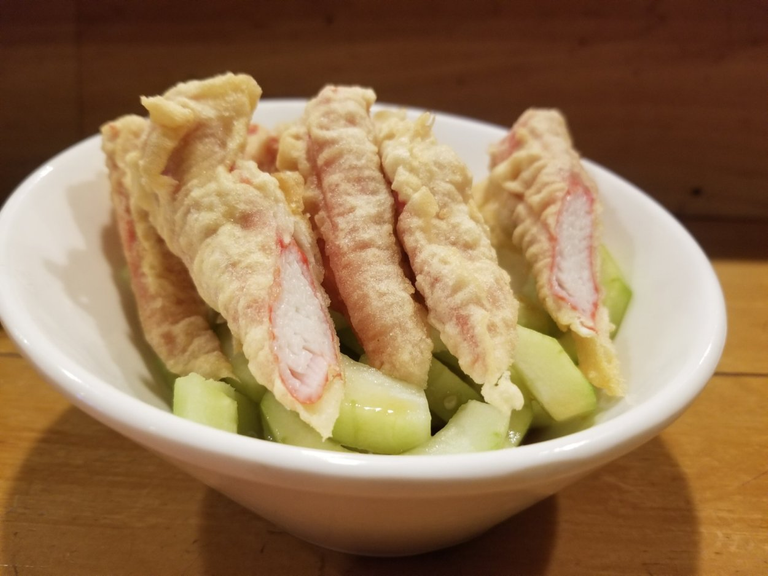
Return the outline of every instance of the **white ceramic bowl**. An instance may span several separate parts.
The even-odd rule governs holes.
[[[142,356],[144,348],[128,294],[122,294],[115,279],[122,257],[111,217],[107,179],[98,137],[91,137],[53,158],[23,182],[0,212],[0,316],[9,334],[42,375],[82,410],[295,535],[326,547],[363,554],[398,555],[427,551],[469,539],[647,441],[680,415],[707,383],[719,359],[726,335],[725,305],[719,283],[704,253],[677,221],[641,191],[601,167],[586,163],[602,191],[604,202],[604,240],[624,270],[635,295],[616,342],[629,390],[627,397],[600,414],[595,425],[585,431],[533,445],[489,453],[414,457],[343,454],[291,447],[229,434],[174,417]],[[440,114],[435,127],[438,138],[456,149],[478,177],[485,173],[487,145],[505,134],[503,128]],[[255,118],[268,125],[298,117],[303,104],[298,101],[263,101]]]

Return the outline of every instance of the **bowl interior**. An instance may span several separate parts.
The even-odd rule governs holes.
[[[0,217],[0,314],[8,331],[34,363],[57,367],[53,377],[69,394],[87,404],[98,387],[111,387],[152,406],[169,411],[167,391],[156,382],[146,360],[146,346],[140,335],[131,297],[117,279],[124,262],[111,214],[107,177],[98,137],[92,137],[53,158],[27,179],[8,202]],[[674,399],[681,406],[692,399],[705,382],[691,382],[690,375],[713,369],[724,339],[724,314],[720,287],[705,256],[684,229],[651,199],[612,173],[592,163],[586,164],[601,189],[604,203],[604,241],[619,262],[635,294],[616,342],[629,392],[626,398],[605,408],[596,421],[607,422],[665,392],[676,391]],[[486,147],[504,135],[502,128],[441,114],[434,128],[439,140],[454,147],[470,166],[477,180],[486,174]],[[264,101],[256,112],[256,120],[270,126],[300,116],[300,101]]]

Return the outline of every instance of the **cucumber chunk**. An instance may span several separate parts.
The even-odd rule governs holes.
[[[433,344],[433,357],[438,359],[441,363],[449,368],[457,375],[462,376],[464,375],[459,366],[458,359],[452,355],[445,344],[442,340],[438,332],[435,328],[430,326],[430,334]]]
[[[461,380],[479,393],[480,388],[469,376],[464,373],[459,364],[458,360],[448,349],[440,337],[439,332],[435,329],[431,327],[431,336],[433,343],[433,357],[446,367]]]
[[[195,373],[177,379],[174,386],[173,405],[173,413],[184,418],[219,429],[235,433],[238,431],[238,405],[233,388],[225,383],[207,379]]]
[[[337,336],[339,339],[340,345],[352,354],[358,356],[364,354],[364,350],[362,346],[359,342],[351,326],[349,326],[337,330]]]
[[[457,358],[446,349],[433,352],[433,357],[439,361],[461,379],[468,384],[472,383],[469,378],[461,369]]]
[[[373,368],[360,363],[342,355],[342,364],[346,381],[345,394],[339,416],[334,427],[332,437],[343,445],[375,453],[396,454],[404,452],[428,440],[430,436],[431,417],[424,390],[416,386],[394,379]]]
[[[503,413],[494,407],[479,401],[471,400],[459,408],[457,412],[444,427],[425,443],[409,451],[409,455],[422,455],[453,454],[494,450],[503,447],[507,434],[509,420]]]
[[[554,420],[562,421],[594,411],[597,403],[594,389],[574,363],[556,339],[521,326],[517,326],[518,340],[514,363],[512,369],[521,382]],[[513,381],[517,381],[513,375]]]
[[[220,341],[222,351],[229,360],[236,378],[236,379],[227,378],[226,382],[236,389],[236,390],[256,403],[260,402],[267,389],[257,381],[248,368],[248,361],[242,351],[235,352],[234,347],[233,335],[225,323],[216,324],[215,331]]]
[[[549,425],[531,431],[530,439],[534,442],[540,442],[565,436],[584,430],[594,425],[594,413],[590,413],[583,416],[574,418],[561,422],[553,422]]]
[[[428,383],[425,393],[431,411],[444,422],[448,422],[462,405],[469,400],[483,401],[481,395],[467,384],[437,358],[433,358],[428,375]]]
[[[518,298],[518,324],[530,329],[549,335],[553,335],[557,333],[558,329],[556,324],[549,314],[545,311],[543,307],[532,302],[522,297]]]
[[[607,308],[610,320],[614,327],[611,336],[615,336],[622,322],[632,297],[632,291],[626,282],[622,273],[612,256],[606,247],[601,244],[600,249],[601,266],[600,273],[600,282],[603,292],[602,304]]]
[[[510,415],[507,433],[506,444],[507,447],[516,447],[520,444],[531,426],[533,418],[533,414],[531,402],[526,402],[520,410],[513,410]]]
[[[538,303],[538,298],[535,280],[532,273],[531,267],[524,255],[519,249],[513,246],[497,246],[496,250],[499,264],[510,276],[511,286],[514,294],[523,298],[531,302]]]
[[[234,394],[237,405],[237,430],[238,434],[259,438],[263,437],[263,430],[259,410],[259,404],[243,394],[235,390]]]
[[[578,365],[578,355],[575,341],[573,337],[573,333],[569,331],[560,334],[557,338],[558,341],[574,364]]]
[[[301,419],[298,414],[286,408],[280,404],[270,391],[264,394],[260,406],[260,411],[264,426],[265,435],[275,442],[308,448],[346,452],[348,451],[331,439],[323,440],[319,433]]]
[[[330,315],[334,324],[335,330],[341,346],[343,348],[342,352],[348,353],[357,358],[364,354],[364,350],[347,319],[340,313],[330,309]]]
[[[554,425],[555,421],[541,406],[539,402],[535,400],[531,400],[530,404],[532,415],[532,420],[530,426],[531,429],[536,429],[549,427]]]
[[[439,331],[430,325],[429,327],[430,337],[432,341],[433,345],[433,354],[441,352],[447,351],[447,348],[440,336]]]

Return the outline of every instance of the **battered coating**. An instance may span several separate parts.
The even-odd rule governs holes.
[[[305,252],[300,220],[293,214],[276,179],[260,170],[253,161],[242,159],[251,115],[262,90],[250,76],[229,74],[204,81],[179,84],[161,97],[141,99],[150,114],[150,124],[139,165],[142,187],[141,202],[169,247],[187,266],[202,298],[223,316],[242,347],[252,373],[284,406],[293,410],[324,437],[330,437],[343,395],[338,343],[327,308],[328,302],[312,271],[311,255]]]
[[[111,197],[122,246],[128,265],[132,290],[135,298],[139,318],[146,340],[171,372],[182,376],[194,372],[215,380],[233,376],[231,366],[221,351],[219,341],[208,322],[208,308],[198,294],[185,266],[167,247],[150,222],[147,212],[134,203],[136,171],[142,139],[149,123],[144,117],[128,115],[101,126],[102,148],[106,156],[111,188]]]
[[[369,110],[375,99],[374,91],[357,87],[325,87],[307,106],[303,120],[306,127],[306,161],[296,162],[310,188],[315,187],[319,195],[311,195],[306,205],[310,213],[316,208],[314,222],[324,242],[324,249],[340,296],[346,307],[349,320],[372,365],[393,377],[425,387],[431,359],[432,345],[426,321],[426,310],[414,300],[414,287],[404,273],[401,249],[395,236],[395,210],[391,192],[382,172]]]
[[[512,363],[516,340],[517,306],[507,273],[500,268],[485,225],[471,195],[472,176],[466,166],[452,149],[437,142],[431,128],[435,118],[425,113],[415,121],[409,121],[404,111],[383,111],[374,116],[384,173],[391,182],[398,208],[397,231],[416,278],[416,286],[426,302],[429,322],[439,331],[442,340],[457,359],[463,371],[478,383],[483,384],[482,392],[488,402],[507,412],[522,407],[523,398],[516,386],[502,377]]]
[[[339,291],[325,248],[325,243],[320,232],[318,222],[324,220],[320,210],[322,199],[322,192],[314,169],[310,162],[308,155],[308,135],[306,127],[303,122],[297,122],[287,127],[282,133],[279,142],[276,164],[280,174],[294,174],[299,176],[304,182],[301,199],[303,210],[308,217],[319,249],[324,274],[322,284],[331,301],[331,308],[349,319],[349,314]]]
[[[610,332],[611,327],[607,312],[601,303],[598,268],[599,224],[600,203],[596,186],[584,169],[572,144],[563,116],[557,111],[532,109],[524,113],[505,138],[491,149],[491,172],[486,185],[477,195],[483,213],[490,225],[494,244],[502,247],[511,241],[522,250],[531,265],[536,280],[539,299],[561,329],[573,331],[580,368],[591,382],[612,395],[623,395],[623,384]]]
[[[253,160],[257,165],[261,171],[271,173],[276,171],[276,164],[278,149],[279,135],[266,127],[258,124],[251,124],[248,129],[248,133],[245,150],[243,156],[246,159]]]

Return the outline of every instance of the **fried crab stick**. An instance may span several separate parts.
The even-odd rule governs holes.
[[[575,341],[580,368],[591,382],[611,395],[623,395],[623,384],[614,347],[610,337],[611,326],[607,310],[602,306],[599,280],[599,218],[601,209],[596,185],[584,169],[574,148],[563,116],[556,110],[531,109],[525,112],[512,128],[507,136],[491,148],[491,173],[484,189],[480,191],[478,201],[492,228],[494,241],[501,244],[511,241],[522,251],[532,268],[541,302],[561,329],[571,331]]]
[[[397,232],[414,272],[416,287],[425,299],[430,324],[436,328],[448,349],[458,360],[463,371],[482,386],[482,393],[487,402],[506,412],[523,407],[523,396],[510,379],[508,368],[512,363],[516,340],[517,302],[512,291],[508,274],[500,267],[486,227],[471,195],[472,177],[467,167],[452,149],[438,143],[432,133],[433,115],[424,114],[414,121],[407,120],[405,111],[381,111],[374,116],[384,173],[390,182],[398,209]]]
[[[260,170],[271,174],[276,171],[276,163],[279,140],[279,135],[268,129],[267,127],[254,123],[249,126],[245,149],[243,154],[244,158],[252,160],[256,163]]]
[[[389,186],[383,174],[369,111],[376,95],[372,90],[355,87],[328,86],[308,103],[301,123],[283,134],[278,155],[278,168],[299,170],[307,183],[305,207],[312,217],[323,243],[323,249],[328,261],[326,285],[343,303],[347,317],[372,365],[393,377],[425,388],[431,360],[432,345],[426,321],[426,311],[415,299],[415,289],[405,273],[402,251],[395,234],[395,206]]]
[[[251,117],[262,90],[250,76],[229,74],[202,81],[195,81],[177,85],[162,96],[141,99],[149,113],[150,123],[139,164],[142,205],[148,210],[152,222],[171,250],[185,263],[202,298],[223,317],[241,345],[255,379],[272,391],[279,402],[295,412],[325,438],[330,437],[343,395],[339,346],[327,308],[328,298],[322,290],[312,250],[308,247],[308,225],[292,210],[277,179],[261,171],[253,161],[242,159]]]
[[[208,308],[198,294],[185,266],[167,247],[150,222],[147,212],[135,204],[136,165],[143,136],[149,123],[144,117],[128,115],[101,126],[102,147],[106,157],[111,189],[111,197],[118,230],[128,267],[131,284],[143,333],[149,344],[171,372],[181,375],[195,372],[205,377],[217,380],[233,376],[230,364],[221,351],[219,341],[208,322]]]
[[[304,183],[301,192],[301,206],[310,221],[320,256],[320,261],[323,269],[322,286],[330,298],[331,308],[346,318],[350,317],[339,292],[338,287],[325,248],[325,243],[318,227],[318,219],[323,219],[319,215],[322,196],[314,169],[310,164],[308,156],[308,135],[306,127],[302,122],[294,122],[282,131],[279,142],[276,160],[277,175],[295,175]]]

